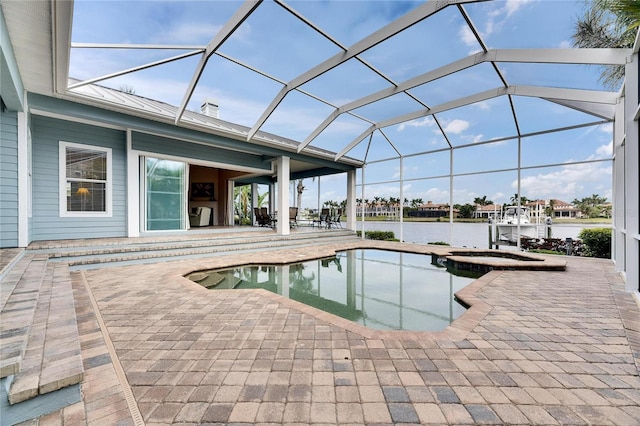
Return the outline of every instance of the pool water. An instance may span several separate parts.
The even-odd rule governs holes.
[[[440,267],[427,255],[372,249],[358,249],[339,252],[333,257],[285,265],[249,265],[220,270],[194,272],[186,277],[210,289],[239,289],[262,288],[374,329],[384,330],[441,331],[467,309],[455,300],[454,293],[473,281],[474,277],[457,276]]]

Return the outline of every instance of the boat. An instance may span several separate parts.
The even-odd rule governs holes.
[[[507,206],[501,219],[496,222],[498,240],[502,241],[506,241],[517,244],[518,236],[528,238],[537,238],[537,226],[535,223],[531,223],[530,211],[528,207]]]

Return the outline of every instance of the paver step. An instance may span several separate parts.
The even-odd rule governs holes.
[[[307,233],[307,234],[285,237],[260,237],[252,236],[248,237],[216,239],[191,241],[167,242],[139,245],[132,247],[92,247],[85,250],[76,248],[72,251],[61,253],[51,260],[58,261],[63,261],[73,266],[138,261],[158,261],[170,258],[174,259],[182,257],[205,256],[224,252],[275,248],[284,246],[318,244],[326,242],[327,238],[326,234]],[[332,241],[342,241],[356,238],[354,232],[339,232],[330,234]]]
[[[224,246],[231,244],[239,244],[256,243],[268,241],[287,241],[334,238],[340,236],[354,236],[353,231],[346,231],[318,232],[308,232],[283,236],[268,234],[245,233],[239,234],[213,234],[202,236],[195,236],[187,239],[181,238],[169,240],[134,243],[120,244],[118,240],[111,241],[103,239],[101,244],[93,244],[79,245],[73,244],[66,247],[56,247],[37,250],[41,252],[49,253],[51,258],[66,258],[85,255],[95,255],[138,252],[145,251],[175,250],[186,248]],[[38,245],[33,245],[31,249],[36,249]]]
[[[47,262],[46,256],[38,255],[25,255],[0,282],[4,300],[0,312],[0,378],[15,374],[19,371],[22,359],[27,346],[28,336],[35,312]]]
[[[66,265],[47,262],[46,256],[41,254],[28,254],[14,266],[16,270],[6,276],[2,281],[3,290],[11,285],[16,276],[20,277],[0,314],[2,333],[0,337],[0,346],[2,354],[2,376],[14,375],[8,394],[9,403],[13,404],[78,383],[83,379],[83,369],[70,275]]]

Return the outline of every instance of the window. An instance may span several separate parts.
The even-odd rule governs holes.
[[[60,216],[111,216],[111,149],[99,147],[61,142],[60,147]]]

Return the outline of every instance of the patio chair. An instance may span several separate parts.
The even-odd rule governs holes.
[[[298,207],[289,207],[289,221],[290,227],[298,227],[297,220]]]
[[[330,217],[327,223],[327,228],[336,227],[342,228],[341,222],[342,210],[343,209],[337,209],[334,213],[334,215],[330,216]]]
[[[260,226],[271,226],[271,219],[269,215],[268,214],[268,209],[266,208],[254,208],[254,212],[256,223]]]
[[[313,227],[317,224],[318,227],[321,227],[324,221],[325,226],[328,226],[329,216],[329,209],[322,209],[318,218],[313,220],[312,223]]]

